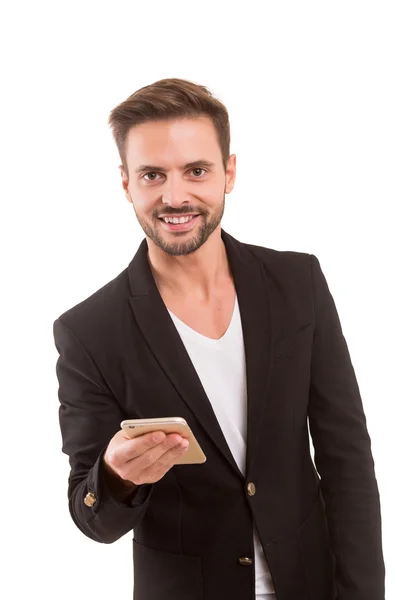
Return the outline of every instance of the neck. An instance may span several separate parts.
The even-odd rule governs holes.
[[[157,286],[160,292],[174,296],[194,298],[205,303],[210,299],[213,291],[220,288],[232,277],[224,243],[221,237],[220,228],[217,228],[204,244],[195,252],[185,256],[170,256],[148,239],[148,260]]]

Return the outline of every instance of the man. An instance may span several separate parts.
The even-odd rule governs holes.
[[[237,158],[229,153],[229,120],[226,108],[203,87],[184,80],[168,79],[140,89],[112,111],[109,120],[121,159],[122,186],[146,236],[128,267],[94,294],[60,316],[54,323],[63,450],[69,456],[71,468],[68,493],[71,516],[81,531],[93,540],[110,544],[133,529],[134,589],[135,600],[273,600],[384,600],[384,564],[382,555],[380,501],[364,413],[356,379],[335,305],[317,258],[312,254],[275,250],[239,242],[221,228],[225,197],[234,187]],[[186,419],[208,460],[203,464],[175,465],[187,450],[179,434],[145,435],[130,441],[119,427],[122,419],[179,416]],[[309,451],[308,423],[315,451],[315,467]],[[255,211],[255,207],[248,201],[240,210]]]

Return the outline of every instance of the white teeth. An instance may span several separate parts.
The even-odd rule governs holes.
[[[190,217],[179,217],[181,218],[173,217],[167,217],[162,219],[167,223],[171,223],[176,224],[181,223],[185,223],[189,221],[194,217],[192,216],[188,216]]]

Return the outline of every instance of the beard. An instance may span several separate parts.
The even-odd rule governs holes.
[[[196,223],[192,231],[172,233],[176,237],[182,237],[186,236],[188,239],[183,241],[169,242],[163,237],[169,234],[162,229],[161,223],[157,227],[153,227],[146,221],[138,216],[134,207],[135,214],[140,225],[147,237],[153,241],[159,248],[171,256],[184,256],[192,253],[199,249],[208,239],[220,223],[224,214],[225,204],[225,194],[221,204],[217,209],[215,213],[209,218],[209,213],[199,212],[198,223]],[[188,210],[186,207],[185,212],[198,212],[195,210]]]

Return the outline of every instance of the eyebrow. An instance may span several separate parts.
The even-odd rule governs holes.
[[[215,164],[209,161],[203,160],[198,160],[186,164],[180,169],[183,171],[189,169],[199,168],[204,166],[210,168],[215,166]],[[137,173],[141,173],[147,171],[164,172],[168,172],[165,168],[157,166],[151,165],[141,165],[134,171]]]

